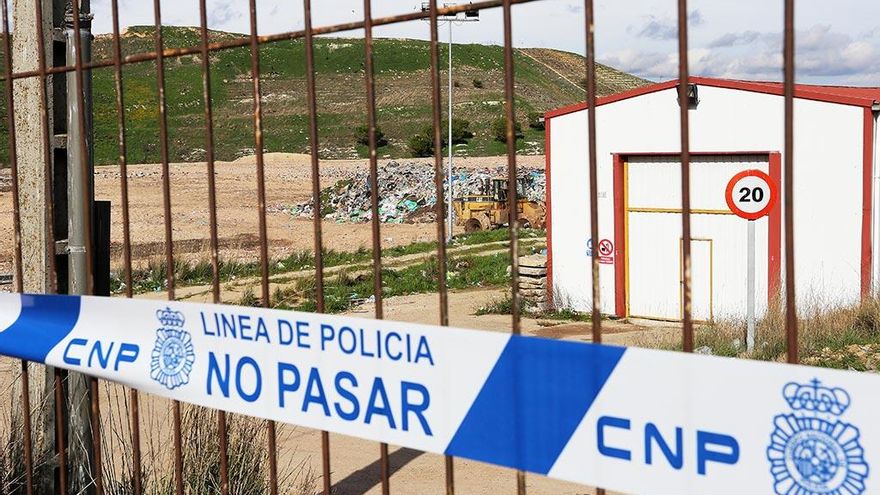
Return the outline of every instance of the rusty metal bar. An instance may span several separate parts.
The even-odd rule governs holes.
[[[596,140],[596,114],[595,110],[596,96],[596,82],[594,36],[594,17],[593,0],[585,0],[586,48],[586,80],[588,124],[588,153],[589,175],[591,239],[594,246],[598,246],[599,240],[598,196],[597,187],[598,182]],[[592,291],[592,342],[601,344],[601,312],[599,278],[599,257],[594,255],[591,259]]]
[[[22,249],[20,214],[19,208],[20,204],[18,176],[18,162],[16,136],[14,96],[13,84],[7,82],[5,90],[7,109],[7,123],[9,131],[9,155],[12,186],[13,218],[13,236],[15,288],[17,292],[22,292],[23,284]],[[6,2],[2,2],[2,14],[5,73],[7,77],[12,73],[12,58],[11,35],[9,30],[8,9]]]
[[[690,181],[689,121],[688,84],[689,77],[688,58],[687,0],[678,0],[679,79],[678,94],[680,117],[681,161],[682,228],[682,298],[683,318],[682,343],[684,352],[692,352],[694,347],[694,333],[692,317],[691,296],[691,228]]]
[[[121,53],[118,0],[111,0],[111,12],[113,28],[113,53],[117,116],[120,182],[121,202],[123,230],[123,261],[125,273],[125,294],[127,298],[133,298],[132,263],[130,225],[130,205],[128,191],[128,169],[125,121],[124,90],[122,74]],[[132,488],[135,495],[143,494],[141,439],[140,438],[139,395],[137,390],[132,387],[129,391],[130,401],[130,419],[132,454]]]
[[[172,48],[159,51],[140,53],[124,57],[122,61],[123,65],[157,60],[159,57],[170,58],[193,55],[201,53],[201,47],[197,45],[184,48]],[[438,15],[451,15],[469,10],[485,9],[502,6],[502,0],[491,0],[469,4],[438,8]],[[405,14],[373,19],[373,26],[380,26],[415,20],[427,19],[429,14],[418,11]],[[357,21],[316,28],[312,30],[314,35],[324,35],[365,28],[363,22]],[[270,35],[258,36],[258,44],[262,44],[299,39],[305,36],[304,30],[298,30]],[[250,45],[249,37],[209,44],[209,50],[216,51],[244,47]],[[84,69],[108,68],[113,66],[113,60],[102,60],[82,65]],[[39,71],[23,71],[11,74],[12,79],[16,79],[39,76]],[[76,69],[72,66],[52,67],[47,70],[48,74],[71,72]],[[511,5],[530,3],[541,0],[509,0]],[[0,77],[0,81],[6,80],[7,76]]]
[[[270,307],[269,294],[269,243],[266,225],[266,168],[263,156],[263,109],[262,94],[260,90],[260,46],[257,40],[257,0],[250,0],[251,42],[251,80],[254,85],[254,139],[257,164],[257,200],[259,209],[260,233],[260,284],[262,304],[264,308]],[[278,495],[278,450],[276,444],[276,429],[274,421],[268,421],[266,425],[266,434],[269,438],[269,494]]]
[[[167,294],[168,300],[173,301],[175,297],[175,265],[174,261],[171,207],[170,175],[167,120],[167,108],[165,90],[165,67],[163,49],[160,0],[153,0],[154,10],[154,40],[156,52],[157,81],[159,114],[159,132],[162,173],[163,207]],[[179,495],[183,495],[184,491],[182,447],[181,406],[179,401],[173,401],[172,408],[172,415],[174,435],[173,442],[175,492]]]
[[[58,484],[56,487],[60,495],[67,495],[68,491],[67,480],[67,456],[65,422],[62,418],[65,418],[64,410],[65,404],[65,400],[63,388],[63,377],[61,369],[54,367],[54,379],[53,384],[55,407],[56,429],[56,446],[58,458]]]
[[[325,309],[323,251],[321,188],[318,137],[317,106],[314,51],[314,42],[312,30],[311,0],[304,0],[306,70],[309,119],[309,139],[312,181],[314,243],[315,263],[316,299],[316,309],[318,313],[323,313]],[[321,431],[321,438],[323,495],[330,495],[332,487],[331,481],[329,432]]]
[[[207,169],[211,259],[212,267],[212,303],[217,304],[221,303],[220,296],[219,238],[218,229],[216,189],[216,178],[213,115],[210,75],[210,53],[208,49],[208,28],[206,0],[199,0],[200,17],[201,59],[206,133],[206,163]],[[220,495],[229,495],[228,438],[227,416],[225,411],[217,410],[217,426],[220,469]]]
[[[442,119],[439,59],[439,41],[436,0],[431,0],[430,5],[430,43],[433,129],[435,189],[436,201],[435,210],[436,214],[438,279],[440,322],[441,326],[449,326],[448,305],[448,291],[446,278],[447,270],[446,227],[444,220],[446,209],[445,204],[443,163],[441,129]],[[446,455],[444,459],[446,495],[454,495],[455,490],[454,477],[454,462],[452,456]],[[449,217],[448,222],[452,223],[453,219]],[[450,201],[453,195],[450,189]]]
[[[783,48],[784,70],[784,190],[785,268],[785,321],[787,360],[791,363],[799,363],[798,336],[798,326],[796,308],[794,247],[793,162],[794,155],[793,130],[793,112],[795,73],[795,61],[794,0],[784,0],[784,44]]]
[[[590,238],[595,250],[599,246],[598,188],[598,180],[596,142],[596,82],[595,59],[595,16],[593,0],[585,0],[586,87],[587,99],[588,127],[587,137],[590,199]],[[592,301],[591,324],[592,342],[598,344],[602,342],[601,315],[601,290],[599,282],[599,256],[594,252],[591,261]],[[596,487],[596,495],[605,495],[605,489]]]
[[[370,170],[372,245],[375,310],[375,316],[378,320],[383,318],[383,304],[381,242],[380,232],[378,174],[376,135],[376,112],[373,55],[373,24],[371,5],[371,0],[364,0],[364,10],[365,82],[366,86],[368,131],[369,139],[369,166]],[[380,475],[383,495],[388,495],[390,491],[390,475],[388,451],[387,443],[380,443]]]
[[[514,63],[512,41],[511,0],[504,0],[503,5],[504,55],[506,138],[508,189],[507,197],[508,205],[508,222],[510,234],[511,276],[511,299],[512,331],[514,335],[521,335],[520,321],[519,264],[519,228],[517,214],[517,178],[515,120],[516,116],[515,107]],[[522,470],[516,470],[517,495],[522,495],[526,493],[525,474]]]
[[[262,111],[259,45],[257,35],[257,19],[256,0],[250,0],[250,36],[251,74],[253,85],[253,97],[254,101],[253,110],[258,202],[261,274],[261,298],[262,306],[266,308],[270,307],[268,244],[267,225],[264,152],[264,142],[262,122]],[[278,479],[276,433],[276,425],[274,421],[267,421],[269,473],[269,486],[271,495],[278,495]]]
[[[15,291],[19,293],[23,292],[23,262],[22,258],[20,204],[18,174],[18,162],[15,121],[14,92],[14,81],[7,80],[6,84],[7,114],[9,134],[9,153],[12,185],[14,256]],[[22,389],[21,394],[23,426],[23,443],[26,484],[26,493],[30,495],[34,493],[33,456],[33,444],[31,432],[31,409],[29,391],[29,376],[28,361],[21,360],[21,371]],[[5,75],[12,74],[12,52],[7,3],[3,0],[2,11]]]
[[[28,362],[23,360],[21,362],[21,385],[22,389],[21,394],[23,422],[23,435],[24,457],[26,484],[26,494],[30,495],[34,494],[33,456],[32,425],[30,395],[29,394],[30,386]]]
[[[104,494],[103,483],[103,470],[101,442],[101,428],[100,405],[98,398],[98,380],[95,378],[90,378],[91,415],[90,416],[93,439],[94,459],[94,468],[95,494],[100,495]]]
[[[119,22],[118,0],[112,0],[111,4],[113,28],[113,45],[114,77],[115,81],[118,137],[121,203],[123,222],[123,258],[126,288],[125,293],[128,298],[133,298],[132,277],[132,265],[129,198],[128,191],[128,170],[125,119],[124,93],[121,58],[121,46]]]
[[[174,261],[170,188],[170,172],[168,142],[167,109],[165,90],[165,67],[164,58],[161,54],[163,43],[161,20],[161,8],[159,0],[154,0],[154,14],[155,26],[154,39],[156,50],[160,55],[156,58],[159,113],[159,125],[160,155],[162,170],[163,203],[164,221],[166,273],[166,279],[168,300],[175,300],[175,265]]]

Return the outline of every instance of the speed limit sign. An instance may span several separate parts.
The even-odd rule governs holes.
[[[728,206],[733,213],[742,218],[749,220],[755,220],[768,214],[773,209],[778,197],[778,187],[774,180],[763,171],[752,169],[743,171],[733,176],[727,184],[725,197]]]

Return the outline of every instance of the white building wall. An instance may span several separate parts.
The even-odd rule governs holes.
[[[797,292],[801,306],[818,298],[825,303],[843,303],[857,301],[860,293],[863,108],[797,98],[795,102],[795,219]],[[556,304],[579,310],[589,310],[591,303],[590,260],[585,254],[589,232],[589,191],[586,141],[588,113],[581,111],[550,119],[552,238],[552,274]],[[613,153],[632,153],[677,152],[679,148],[679,118],[676,89],[672,88],[597,107],[597,136],[599,215],[600,238],[614,239]],[[783,98],[779,96],[700,85],[700,106],[690,112],[691,151],[698,152],[783,151]],[[599,273],[603,313],[614,313],[615,290],[614,265],[602,265]]]

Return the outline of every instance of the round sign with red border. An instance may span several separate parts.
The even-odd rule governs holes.
[[[726,186],[725,198],[728,206],[733,213],[742,218],[749,220],[756,220],[770,213],[778,198],[778,187],[776,183],[769,175],[762,171],[753,169],[740,172],[732,177]]]

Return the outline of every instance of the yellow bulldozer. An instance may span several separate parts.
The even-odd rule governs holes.
[[[479,194],[470,195],[454,198],[453,203],[456,219],[456,225],[463,226],[466,232],[495,229],[506,225],[509,220],[507,194],[508,190],[507,179],[503,178],[487,179],[482,186]],[[517,180],[517,203],[516,220],[520,228],[544,228],[545,216],[545,206],[541,203],[526,199],[524,194],[525,186],[525,179],[521,178]]]

